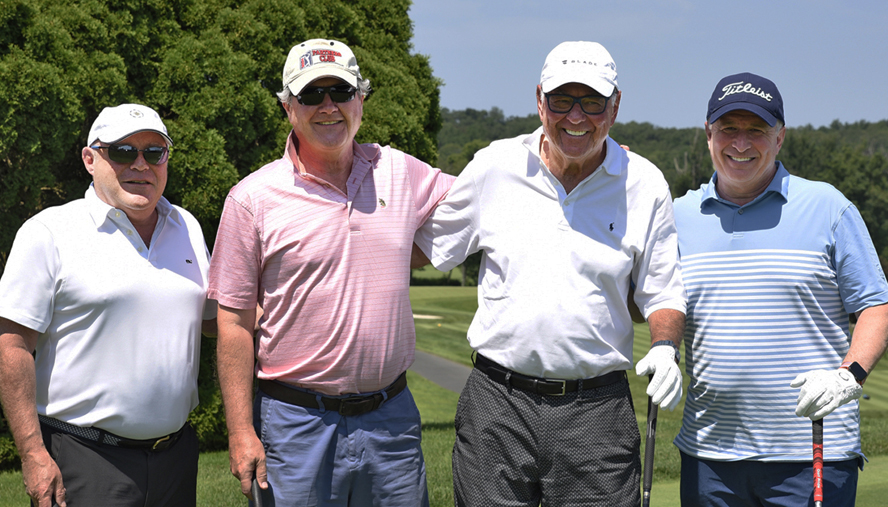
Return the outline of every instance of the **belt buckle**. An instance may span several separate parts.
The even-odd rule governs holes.
[[[152,447],[152,450],[157,450],[158,446],[164,442],[170,440],[171,436],[167,435],[155,441],[155,442]]]
[[[554,393],[549,396],[564,396],[566,393],[566,380],[547,380],[548,382],[559,383],[561,384],[561,392],[559,393]]]
[[[374,398],[365,398],[354,397],[342,399],[340,402],[338,413],[344,416],[352,416],[361,415],[370,411],[372,411],[372,407],[374,402]],[[371,407],[369,410],[366,408]]]

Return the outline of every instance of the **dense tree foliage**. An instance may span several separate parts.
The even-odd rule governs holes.
[[[440,126],[438,79],[433,77],[426,56],[410,55],[412,28],[407,12],[409,0],[312,1],[234,0],[154,0],[53,2],[49,0],[0,0],[0,155],[0,273],[16,231],[25,219],[46,207],[81,197],[90,180],[79,157],[90,126],[102,107],[127,102],[144,103],[160,111],[175,143],[166,197],[196,214],[211,245],[222,203],[228,189],[241,177],[280,156],[289,126],[273,93],[281,89],[281,72],[290,47],[308,38],[325,37],[343,40],[354,49],[364,75],[375,89],[367,101],[358,141],[389,144],[434,164],[437,159],[436,133]]]
[[[239,0],[81,0],[63,3],[49,0],[0,0],[0,235],[0,274],[3,268],[15,234],[24,221],[42,209],[82,197],[91,180],[79,156],[92,123],[102,108],[132,101],[158,109],[175,141],[165,196],[195,214],[211,248],[223,202],[230,187],[248,173],[281,156],[289,126],[274,94],[281,89],[281,73],[290,47],[304,40],[324,37],[349,43],[374,91],[366,101],[358,141],[392,145],[435,165],[437,158],[436,134],[440,127],[439,86],[425,56],[411,54],[412,25],[407,12],[410,0]],[[204,448],[218,448],[227,444],[216,385],[213,377],[214,341],[205,339],[202,348],[201,405],[192,417]],[[13,446],[0,416],[0,468],[13,462]]]

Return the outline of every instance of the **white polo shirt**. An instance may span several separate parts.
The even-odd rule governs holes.
[[[568,194],[538,156],[542,127],[532,134],[495,142],[477,154],[452,186],[448,195],[417,234],[416,242],[439,270],[450,270],[479,249],[484,252],[479,276],[479,307],[468,332],[469,344],[481,354],[517,372],[538,377],[571,379],[592,377],[632,367],[633,327],[626,303],[631,279],[636,285],[635,301],[645,316],[664,308],[685,312],[686,295],[681,282],[671,196],[665,179],[655,166],[637,154],[627,152],[608,137],[604,164]]]
[[[146,246],[124,213],[99,200],[91,185],[83,199],[45,210],[28,220],[17,233],[0,285],[0,316],[40,332],[36,350],[37,412],[79,426],[93,426],[121,436],[136,439],[154,438],[177,431],[197,404],[197,380],[202,319],[215,317],[215,304],[206,304],[209,257],[199,224],[192,215],[162,198],[158,204],[159,218],[150,247]]]

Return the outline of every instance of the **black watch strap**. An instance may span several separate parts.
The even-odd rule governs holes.
[[[866,371],[860,364],[856,362],[843,363],[840,368],[844,368],[848,370],[855,378],[859,385],[863,385],[868,375]]]

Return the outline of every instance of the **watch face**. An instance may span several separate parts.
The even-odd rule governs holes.
[[[858,382],[863,382],[867,378],[868,374],[857,362],[854,362],[849,365],[848,369],[852,374]]]

